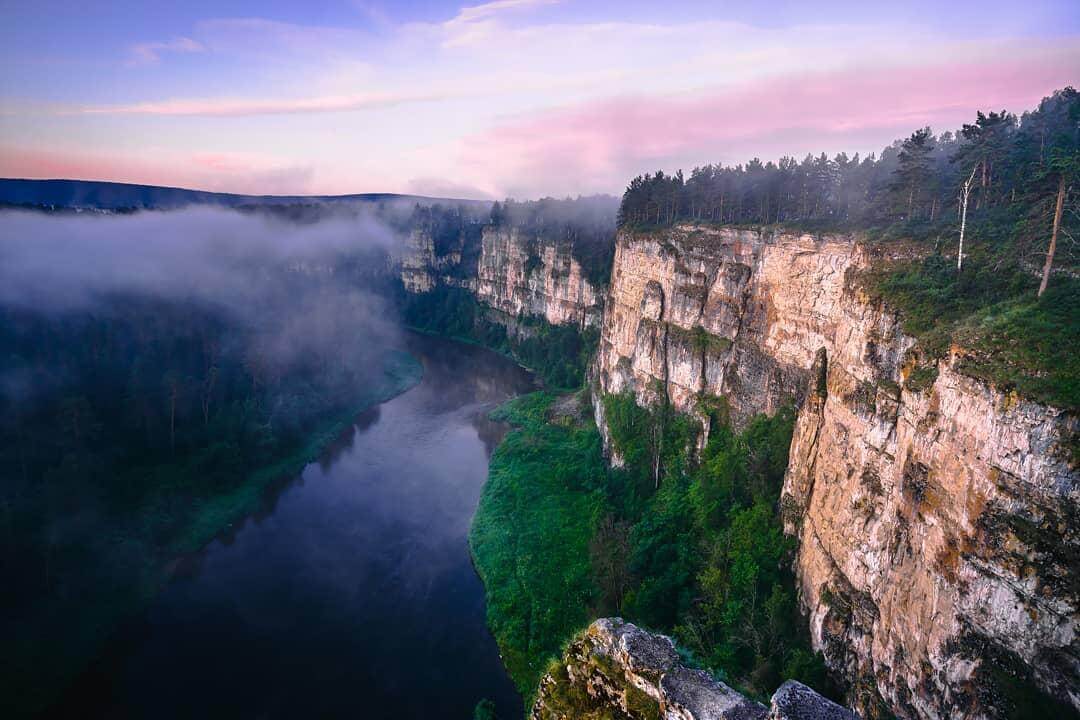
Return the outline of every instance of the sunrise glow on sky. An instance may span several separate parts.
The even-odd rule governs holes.
[[[870,2],[585,2],[581,0],[497,0],[486,3],[349,1],[30,3],[3,0],[0,32],[0,177],[62,177],[146,183],[249,193],[401,192],[476,198],[618,192],[640,172],[811,152],[871,152],[925,124],[943,132],[971,120],[975,108],[1023,111],[1053,90],[1080,81],[1080,5],[1074,2],[910,2],[895,10]]]

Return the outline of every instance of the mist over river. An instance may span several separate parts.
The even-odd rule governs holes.
[[[265,509],[179,566],[175,576],[140,622],[80,683],[64,705],[87,717],[233,717],[470,718],[479,699],[491,698],[504,718],[521,717],[521,700],[501,665],[496,645],[486,627],[483,587],[471,564],[466,537],[488,469],[489,455],[507,428],[486,418],[497,404],[534,387],[530,375],[508,359],[477,347],[413,334],[408,349],[424,363],[424,380],[411,390],[362,414],[334,448],[268,499]]]

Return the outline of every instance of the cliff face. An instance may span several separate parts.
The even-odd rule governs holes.
[[[433,238],[429,232],[423,230],[413,229],[405,241],[400,262],[399,275],[404,287],[407,292],[416,293],[424,293],[434,289],[439,277]]]
[[[407,240],[401,261],[400,276],[406,290],[415,293],[427,292],[440,284],[463,287],[473,292],[478,301],[512,318],[523,316],[541,317],[551,324],[574,324],[581,328],[599,326],[602,312],[602,295],[587,279],[569,244],[542,240],[511,226],[489,226],[482,229],[478,250],[463,240],[443,254],[438,254],[431,234],[424,230],[414,230]],[[463,259],[478,251],[479,258],[474,267],[465,267]]]
[[[895,315],[860,292],[851,277],[867,260],[851,238],[804,236],[682,226],[649,235],[620,234],[595,369],[599,391],[632,390],[641,402],[652,402],[665,391],[677,409],[695,414],[701,394],[724,395],[736,425],[792,399],[800,405],[782,503],[787,528],[799,541],[796,565],[801,601],[810,616],[812,637],[832,668],[853,681],[852,699],[867,708],[876,691],[900,717],[980,717],[996,715],[1002,676],[1023,675],[1080,709],[1080,642],[1077,637],[1080,480],[1063,447],[1077,432],[1077,419],[1050,408],[1021,400],[956,372],[956,356],[920,373],[923,383],[911,382],[913,340],[902,333]]]
[[[569,244],[532,240],[514,227],[484,228],[482,236],[482,248],[477,274],[476,294],[479,300],[511,316],[530,315],[544,317],[550,324],[573,324],[583,327],[600,325],[602,302],[600,294],[585,278],[581,266],[572,256]]]
[[[797,682],[787,682],[774,694],[770,708],[749,699],[703,671],[691,669],[683,665],[672,641],[665,636],[649,633],[615,618],[597,620],[568,648],[564,656],[542,680],[529,720],[581,720],[585,718],[609,718],[613,720],[781,720],[857,720],[853,714]]]

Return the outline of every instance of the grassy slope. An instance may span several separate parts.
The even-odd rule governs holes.
[[[899,312],[905,331],[916,338],[925,362],[943,356],[953,344],[964,350],[960,371],[1031,399],[1073,412],[1080,411],[1080,356],[1072,350],[1080,345],[1080,279],[1056,275],[1042,298],[1035,297],[1036,277],[1001,261],[1000,252],[976,246],[962,274],[955,272],[955,259],[937,253],[918,260],[879,262],[865,277],[864,288]]]
[[[516,426],[495,452],[470,537],[474,560],[488,593],[488,620],[510,675],[529,704],[547,667],[576,632],[597,616],[619,614],[637,624],[677,636],[703,662],[749,693],[763,697],[790,676],[824,689],[823,665],[809,652],[787,567],[792,546],[781,534],[777,500],[791,436],[792,413],[757,419],[742,435],[719,432],[699,465],[686,463],[688,421],[676,415],[663,416],[639,407],[627,396],[605,398],[615,443],[628,463],[623,470],[608,470],[601,457],[599,433],[590,417],[560,415],[553,396],[542,391],[511,402],[496,414]],[[656,491],[647,441],[658,419],[665,425],[664,478]],[[749,622],[768,642],[751,648],[738,629]],[[615,584],[626,589],[620,598],[611,594]]]
[[[534,393],[505,405],[495,416],[516,425],[493,454],[489,476],[469,535],[476,567],[486,587],[488,620],[512,679],[527,701],[532,698],[549,657],[559,654],[564,642],[589,620],[588,608],[592,605],[596,590],[590,575],[589,545],[603,505],[602,493],[590,487],[590,482],[604,473],[598,434],[594,428],[545,423],[545,415],[554,398],[549,393]]]

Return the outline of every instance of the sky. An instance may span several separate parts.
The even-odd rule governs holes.
[[[529,0],[381,2],[377,0],[106,2],[0,0],[0,177],[97,179],[259,194],[328,194],[394,192],[469,198],[533,197],[621,192],[631,177],[644,172],[817,153],[872,152],[926,124],[939,131],[956,129],[979,109],[1022,112],[1057,88],[1080,83],[1080,4],[1072,0],[1049,2],[874,2]]]

